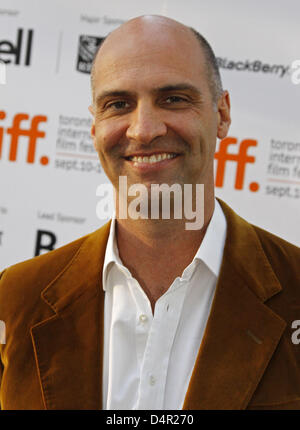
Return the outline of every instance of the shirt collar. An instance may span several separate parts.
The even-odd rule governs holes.
[[[225,216],[219,203],[215,198],[215,206],[213,214],[208,226],[204,237],[200,246],[199,247],[194,259],[202,260],[206,265],[213,273],[217,278],[219,274],[222,261],[227,228],[227,224]]]
[[[208,226],[204,237],[197,251],[191,264],[184,270],[183,275],[184,278],[189,279],[194,271],[197,261],[203,261],[213,274],[218,278],[219,275],[223,254],[227,228],[226,219],[221,207],[217,200],[215,198],[215,205],[213,214]],[[116,216],[113,212],[109,236],[106,249],[103,270],[102,281],[104,292],[106,289],[106,281],[109,267],[114,263],[115,263],[126,272],[130,275],[129,271],[124,266],[120,258],[117,245],[115,232],[116,224]]]
[[[110,229],[105,255],[103,268],[102,281],[104,292],[106,289],[106,282],[108,270],[112,263],[116,263],[122,266],[122,263],[119,254],[116,240],[116,236],[115,232],[116,228],[116,218],[115,211],[112,216],[111,224]]]

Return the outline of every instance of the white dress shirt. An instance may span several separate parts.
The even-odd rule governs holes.
[[[115,234],[115,218],[112,220],[104,262],[103,277],[103,287],[105,291],[103,385],[103,409],[114,410],[151,409],[182,409],[185,396],[210,311],[221,264],[226,234],[226,220],[219,203],[215,199],[215,209],[203,240],[192,262],[186,267],[181,276],[176,278],[166,292],[156,302],[153,316],[149,299],[137,281],[123,264],[119,256]]]

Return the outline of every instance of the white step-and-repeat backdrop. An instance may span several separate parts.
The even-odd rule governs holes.
[[[101,168],[90,137],[91,116],[88,111],[90,100],[90,69],[93,55],[101,39],[123,22],[135,16],[146,14],[163,14],[194,27],[206,37],[213,47],[218,59],[224,86],[231,93],[232,123],[228,140],[218,142],[215,170],[217,195],[227,202],[243,217],[299,246],[300,240],[300,64],[294,61],[300,59],[300,4],[298,0],[263,2],[259,0],[226,0],[170,0],[134,1],[110,0],[1,0],[0,10],[0,270],[7,266],[58,247],[94,230],[107,221],[96,218],[96,207],[99,199],[96,195],[97,185],[108,182]]]

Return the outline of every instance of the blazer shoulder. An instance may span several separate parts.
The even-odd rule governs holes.
[[[285,298],[291,303],[292,301],[300,303],[300,248],[273,234],[247,221],[239,215],[224,202],[218,198],[224,212],[227,222],[227,234],[224,252],[236,270],[243,274],[245,280],[251,278],[254,284],[258,286],[257,293],[263,297],[269,297],[269,293],[272,293],[271,283],[280,287]]]
[[[61,247],[41,255],[10,266],[2,271],[0,275],[0,309],[2,313],[4,310],[1,303],[5,306],[6,310],[12,305],[14,309],[25,306],[29,301],[33,302],[38,299],[43,288],[53,280],[73,259],[83,244],[93,233],[90,233]]]
[[[300,252],[300,248],[293,244],[276,235],[269,232],[257,226],[252,225],[255,230],[257,235],[264,250],[266,254],[270,259],[275,260],[279,263],[284,263],[288,262],[290,266],[295,264],[295,268],[299,268]]]
[[[252,244],[258,244],[264,255],[267,259],[275,272],[283,271],[286,272],[290,270],[293,275],[299,278],[300,248],[288,242],[280,237],[249,222],[240,216],[224,202],[220,198],[219,200],[227,221],[227,234],[229,237],[230,241],[227,241],[227,248],[229,247],[235,258],[239,258],[242,249],[246,255],[257,250],[255,247],[250,249],[249,246],[251,237],[253,239]]]
[[[295,298],[300,299],[300,248],[293,244],[257,226],[252,225],[254,228],[264,252],[275,274],[283,288]]]

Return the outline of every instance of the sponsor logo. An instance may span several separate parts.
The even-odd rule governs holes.
[[[287,65],[270,64],[266,63],[259,60],[252,61],[246,60],[240,61],[242,60],[233,61],[235,60],[230,60],[226,58],[217,57],[217,61],[219,68],[222,68],[228,70],[243,71],[268,73],[277,75],[280,77],[284,77],[288,72],[291,66]]]
[[[236,164],[236,172],[234,188],[237,190],[242,190],[244,187],[244,181],[246,166],[246,164],[255,162],[255,157],[252,155],[248,155],[248,148],[257,146],[257,141],[252,139],[245,139],[240,142],[238,150],[238,153],[232,153],[228,152],[229,145],[235,145],[239,142],[236,138],[232,137],[226,137],[220,141],[219,146],[218,152],[215,153],[215,158],[217,161],[215,184],[216,187],[223,187],[225,175],[226,166],[228,161],[235,162]],[[259,190],[259,184],[256,182],[251,182],[249,186],[250,191],[255,192]]]
[[[8,158],[9,161],[14,162],[17,160],[17,155],[20,137],[28,137],[28,146],[26,162],[29,163],[34,163],[36,154],[37,140],[44,138],[46,134],[45,131],[41,131],[39,128],[40,122],[47,122],[47,116],[41,115],[32,116],[31,121],[29,115],[25,113],[17,113],[13,118],[11,127],[3,128],[5,127],[0,127],[0,160],[2,157],[2,151],[4,136],[4,131],[10,138],[10,142]],[[43,165],[47,165],[50,159],[46,156],[41,156],[39,162]],[[0,121],[6,118],[6,111],[0,111]],[[23,127],[23,121],[30,121],[29,127]]]
[[[18,28],[15,43],[8,40],[0,40],[0,58],[4,63],[9,64],[22,65],[29,66],[31,62],[32,47],[34,34],[32,29],[27,30],[19,29]]]
[[[38,230],[36,239],[34,256],[37,256],[49,251],[54,250],[55,245],[57,240],[56,236],[53,232],[45,230]]]
[[[98,48],[104,38],[100,37],[93,36],[81,35],[79,38],[78,52],[77,59],[76,70],[83,73],[90,73],[92,65],[93,60]]]

